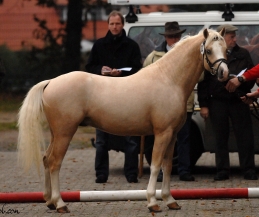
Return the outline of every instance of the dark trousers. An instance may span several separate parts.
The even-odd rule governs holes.
[[[231,120],[233,129],[235,136],[237,144],[240,164],[241,168],[245,171],[255,168],[254,157],[254,139],[253,135],[252,122],[250,114],[250,110],[248,105],[242,102],[221,101],[221,100],[212,99],[209,108],[210,116],[213,129],[215,134],[216,142],[216,151],[215,155],[216,159],[216,166],[218,171],[225,170],[229,171],[230,167],[229,154],[228,148],[229,128],[229,120]]]
[[[178,161],[178,174],[181,175],[188,173],[190,173],[190,131],[192,116],[192,112],[188,112],[187,114],[186,121],[180,131],[178,132],[177,137],[177,143]]]
[[[133,175],[133,176],[137,176],[138,172],[138,157],[139,149],[138,144],[135,137],[129,137],[131,136],[124,137],[112,135],[103,131],[96,129],[96,151],[95,164],[96,176],[103,175],[108,178],[109,174],[109,142],[112,142],[112,140],[117,141],[121,141],[121,145],[125,146],[124,147],[125,158],[124,165],[124,172],[126,177]]]

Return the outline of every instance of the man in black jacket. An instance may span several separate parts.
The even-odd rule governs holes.
[[[124,28],[124,18],[121,13],[117,11],[110,12],[108,19],[108,26],[109,30],[105,37],[98,40],[94,44],[87,64],[85,67],[86,71],[92,73],[105,76],[126,76],[134,74],[142,67],[141,60],[141,55],[139,47],[137,43],[131,39],[127,37]],[[96,156],[95,161],[96,179],[96,183],[103,183],[107,182],[109,171],[109,156],[108,152],[109,148],[109,140],[120,141],[124,148],[125,156],[124,171],[126,178],[129,183],[137,183],[138,181],[137,177],[138,171],[138,160],[139,146],[134,137],[119,137],[102,131],[96,128]],[[126,67],[132,69],[123,70],[119,70]]]
[[[255,82],[254,81],[242,83],[242,80],[240,79],[241,84],[237,91],[233,93],[228,92],[225,87],[226,83],[222,83],[217,80],[216,76],[211,75],[209,72],[205,72],[203,81],[198,84],[198,98],[201,109],[200,114],[206,120],[210,115],[210,118],[215,135],[216,143],[216,149],[215,153],[217,173],[213,180],[217,181],[229,179],[230,166],[228,146],[229,128],[229,119],[231,120],[237,144],[239,157],[240,165],[244,172],[244,179],[251,180],[258,180],[255,170],[254,155],[254,145],[252,124],[249,106],[240,100],[240,96],[249,93]],[[253,67],[253,63],[249,53],[246,49],[239,47],[236,43],[236,32],[239,28],[228,24],[218,26],[217,31],[219,31],[225,26],[226,33],[224,37],[227,45],[228,53],[227,61],[230,74],[237,75],[244,69],[249,69]]]

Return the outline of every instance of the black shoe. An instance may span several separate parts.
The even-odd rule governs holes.
[[[95,143],[95,138],[91,138],[91,143],[94,148],[96,148]]]
[[[229,179],[229,176],[227,171],[222,171],[218,172],[214,178],[215,181],[221,181]]]
[[[108,178],[103,175],[99,175],[99,177],[98,175],[95,181],[97,183],[106,183]]]
[[[138,181],[137,176],[132,176],[134,175],[127,177],[126,178],[129,183],[138,183]]]
[[[179,176],[179,179],[182,181],[195,181],[195,179],[190,173],[186,173],[184,174]]]
[[[246,171],[244,175],[244,179],[249,180],[258,180],[258,178],[254,170],[250,170]]]
[[[162,182],[163,180],[163,173],[161,169],[160,171],[157,178],[157,182]]]

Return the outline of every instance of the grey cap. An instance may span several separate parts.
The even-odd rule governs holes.
[[[229,24],[224,24],[222,25],[221,25],[217,27],[217,31],[220,32],[224,27],[226,31],[226,33],[237,31],[239,29],[237,27]]]

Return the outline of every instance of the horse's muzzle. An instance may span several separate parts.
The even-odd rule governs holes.
[[[217,74],[218,80],[222,82],[227,80],[229,77],[229,71],[227,65],[224,63],[223,63],[218,67]]]

